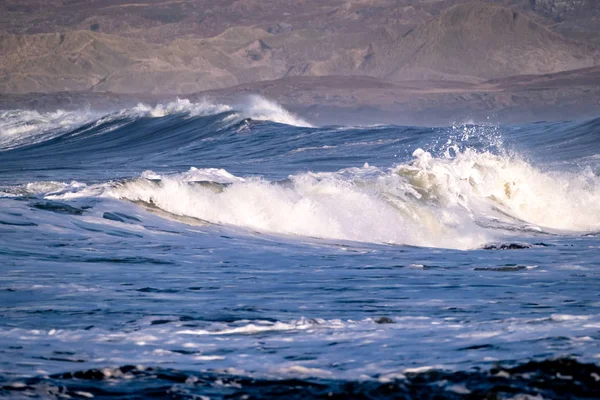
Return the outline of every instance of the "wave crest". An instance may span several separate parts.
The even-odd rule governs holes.
[[[44,113],[32,110],[10,110],[6,111],[0,111],[0,151],[33,144],[56,137],[65,132],[92,120],[97,115],[90,111],[74,111],[70,112],[62,110]]]
[[[422,198],[436,201],[445,206],[458,205],[472,211],[477,215],[485,215],[497,218],[508,218],[514,222],[521,222],[551,229],[578,232],[588,232],[600,230],[600,211],[597,206],[600,202],[600,179],[588,167],[576,173],[545,171],[534,167],[525,161],[515,156],[497,155],[487,152],[478,152],[472,149],[457,151],[455,156],[435,157],[419,148],[414,153],[415,161],[409,164],[397,166],[395,170],[397,174],[405,177]]]
[[[100,129],[94,134],[102,134],[116,129],[133,121],[143,118],[162,118],[173,115],[179,115],[185,118],[210,116],[228,113],[223,122],[230,123],[236,123],[248,118],[260,121],[267,121],[301,127],[312,127],[308,122],[288,111],[279,104],[256,95],[251,95],[237,105],[222,104],[204,99],[194,102],[187,99],[180,99],[151,106],[141,103],[134,107],[124,109],[107,114],[97,113],[89,110],[77,111],[68,111],[60,110],[44,113],[28,110],[13,110],[0,112],[0,151],[11,149],[34,144],[55,138],[88,124],[91,130],[108,124],[109,129]]]
[[[257,95],[250,95],[242,102],[238,106],[239,111],[243,117],[261,121],[268,121],[299,127],[314,127],[310,123],[290,112],[277,103]]]
[[[284,181],[274,182],[259,178],[241,178],[221,169],[193,169],[183,174],[163,176],[146,172],[142,178],[126,182],[109,190],[112,196],[127,200],[147,203],[175,215],[191,217],[217,224],[233,225],[259,231],[330,239],[464,249],[477,248],[492,240],[502,239],[510,231],[559,231],[563,233],[588,233],[600,230],[600,212],[596,206],[600,201],[600,179],[588,170],[577,173],[541,171],[515,156],[499,155],[469,149],[437,158],[422,149],[417,149],[413,161],[384,170],[366,164],[361,168],[349,168],[333,173],[304,173],[293,175]]]
[[[213,223],[233,225],[264,232],[343,240],[464,249],[478,247],[488,240],[482,229],[476,226],[464,210],[435,208],[428,205],[406,201],[406,191],[396,189],[393,185],[404,185],[404,180],[399,177],[377,171],[378,178],[373,179],[361,179],[360,173],[374,173],[367,167],[347,178],[348,170],[337,173],[310,173],[294,175],[284,182],[272,182],[258,178],[242,179],[220,171],[224,185],[205,184],[201,181],[189,180],[190,172],[180,175],[161,177],[160,181],[143,179],[126,182],[110,190],[112,196],[132,201],[147,203],[173,214],[195,218]],[[215,176],[215,171],[194,170],[191,175]]]

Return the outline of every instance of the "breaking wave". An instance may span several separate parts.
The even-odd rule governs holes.
[[[53,112],[43,113],[33,110],[10,110],[8,111],[0,111],[0,151],[10,149],[21,146],[34,144],[38,142],[53,138],[74,127],[79,126],[92,119],[95,115],[90,112],[82,111],[69,112],[61,110]]]
[[[162,103],[153,106],[139,103],[137,106],[104,115],[87,110],[83,111],[67,111],[61,110],[45,113],[32,110],[18,110],[0,111],[0,151],[33,144],[52,139],[84,125],[89,125],[88,129],[94,129],[110,123],[121,122],[111,129],[141,118],[161,118],[171,115],[180,115],[186,117],[198,117],[222,114],[227,114],[226,121],[237,122],[248,118],[260,121],[267,121],[301,127],[312,127],[310,123],[296,116],[276,103],[259,96],[253,95],[248,97],[234,106],[211,102],[205,99],[195,102],[185,99],[178,99],[172,102]]]
[[[503,228],[570,233],[588,233],[600,230],[600,211],[595,205],[600,204],[600,179],[588,170],[578,173],[544,172],[517,158],[477,152],[469,149],[447,158],[435,158],[423,149],[417,149],[411,162],[385,170],[369,166],[341,170],[333,173],[304,173],[293,175],[283,181],[274,182],[259,178],[237,177],[223,170],[193,168],[186,173],[163,176],[147,170],[141,178],[121,183],[107,192],[120,199],[144,203],[176,215],[192,217],[213,223],[233,225],[264,232],[356,241],[465,249],[478,247],[503,235],[497,230]]]

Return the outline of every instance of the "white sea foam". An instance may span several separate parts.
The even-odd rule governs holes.
[[[517,158],[467,150],[435,159],[429,152],[417,149],[411,162],[386,170],[366,165],[361,168],[351,168],[332,173],[303,173],[291,176],[288,184],[282,185],[258,178],[241,178],[219,169],[193,169],[183,174],[161,176],[148,172],[143,177],[160,179],[160,184],[146,179],[138,179],[111,189],[110,195],[126,200],[147,202],[173,214],[197,218],[213,223],[233,225],[264,232],[356,241],[465,249],[478,247],[502,234],[497,230],[491,231],[480,226],[482,221],[498,221],[526,229],[547,229],[576,233],[600,230],[600,179],[588,170],[577,174],[562,172],[545,172]],[[210,181],[229,184],[225,186],[193,185],[192,181]]]
[[[372,167],[335,173],[303,174],[291,176],[289,185],[280,185],[261,179],[253,178],[244,180],[221,173],[219,181],[226,181],[232,185],[217,188],[201,185],[190,185],[188,177],[175,176],[162,178],[160,184],[146,179],[140,179],[120,185],[109,192],[112,196],[133,201],[145,201],[173,214],[197,218],[214,223],[234,225],[265,232],[344,240],[382,243],[405,244],[436,247],[471,248],[479,246],[487,241],[482,229],[476,226],[464,210],[435,208],[408,198],[407,193],[412,193],[402,177],[394,174],[385,174]],[[193,170],[192,175],[214,175],[215,171]]]
[[[264,332],[291,331],[303,331],[316,328],[323,329],[342,329],[346,327],[347,323],[343,321],[334,319],[335,320],[311,319],[302,318],[296,321],[287,322],[279,322],[259,321],[236,327],[227,327],[220,329],[191,329],[178,331],[177,334],[184,335],[194,335],[198,336],[211,335],[253,334]],[[367,323],[373,323],[369,319]]]
[[[211,363],[211,369],[229,368],[231,373],[242,368],[253,373],[281,376],[329,376],[338,378],[363,376],[367,379],[374,376],[384,382],[434,370],[454,370],[456,359],[469,353],[478,359],[486,352],[448,352],[448,343],[458,348],[484,344],[490,344],[515,350],[522,349],[523,343],[533,343],[544,348],[554,337],[566,337],[572,353],[584,354],[586,348],[593,345],[592,339],[597,326],[584,326],[577,320],[551,320],[547,318],[539,324],[531,325],[527,317],[498,320],[481,320],[457,323],[442,317],[394,317],[395,323],[380,325],[373,318],[359,319],[316,319],[302,318],[295,320],[268,321],[264,320],[237,320],[229,322],[203,321],[201,327],[191,328],[174,314],[172,322],[155,325],[150,317],[135,320],[136,329],[119,331],[100,326],[85,328],[51,327],[36,329],[8,327],[0,328],[0,339],[7,343],[25,344],[23,351],[33,355],[49,353],[55,349],[68,349],[73,354],[64,354],[60,357],[74,360],[87,359],[100,366],[198,362]],[[411,361],[399,367],[395,361],[398,348],[415,349]],[[291,354],[290,348],[318,354],[314,359],[305,361],[291,360],[287,356]],[[434,356],[435,363],[415,356],[423,351],[413,346],[415,338],[419,339]],[[476,337],[468,333],[488,328],[492,324],[503,334],[492,337]],[[118,369],[102,368],[106,378],[117,377],[128,373]],[[65,365],[61,362],[44,364],[49,373],[57,373]],[[263,352],[263,345],[277,351]],[[359,351],[360,362],[351,361]],[[590,315],[590,320],[598,321],[599,315]],[[332,343],[340,344],[344,348],[332,347]],[[91,354],[101,354],[101,358],[92,358]],[[493,357],[485,356],[486,361],[495,361]],[[347,368],[335,368],[344,362]]]
[[[170,179],[176,179],[185,182],[194,182],[205,181],[221,183],[245,182],[244,178],[237,177],[223,169],[211,168],[198,169],[192,166],[188,172],[164,177]],[[141,176],[143,178],[151,180],[159,180],[163,179],[163,176],[152,171],[148,170],[143,172]]]
[[[592,316],[586,315],[580,315],[560,314],[552,314],[551,316],[551,320],[555,322],[577,321],[583,321],[587,320]]]
[[[293,365],[293,366],[282,368],[277,369],[273,372],[280,373],[288,375],[297,376],[305,376],[326,378],[332,376],[331,372],[323,369],[306,367],[299,365]]]
[[[0,193],[0,197],[17,197],[42,195],[47,198],[57,197],[66,198],[66,193],[77,193],[77,197],[83,195],[83,193],[80,195],[82,189],[86,188],[86,184],[75,181],[68,183],[52,181],[39,181],[11,187],[4,188]],[[85,195],[90,195],[86,193]]]
[[[517,157],[480,152],[470,149],[461,152],[457,151],[455,156],[435,158],[429,153],[419,149],[414,152],[415,161],[407,165],[401,165],[396,168],[396,173],[406,177],[418,193],[425,199],[437,202],[443,207],[459,205],[479,215],[495,215],[499,217],[505,217],[546,228],[568,231],[581,232],[597,231],[600,227],[600,210],[597,206],[600,202],[600,179],[591,170],[586,169],[577,173],[544,171],[534,167],[525,161]]]

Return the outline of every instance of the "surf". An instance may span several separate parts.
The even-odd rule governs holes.
[[[143,205],[165,217],[176,216],[180,220],[236,227],[263,233],[333,240],[468,250],[504,240],[517,232],[527,234],[586,235],[600,231],[600,179],[595,169],[581,160],[591,160],[589,129],[597,126],[598,120],[558,124],[536,124],[517,128],[477,125],[458,125],[446,128],[429,128],[390,126],[364,127],[316,127],[271,101],[254,95],[230,105],[203,100],[195,103],[182,99],[152,106],[140,105],[98,117],[91,113],[63,113],[45,114],[14,111],[2,126],[32,126],[31,130],[0,132],[0,137],[20,137],[1,152],[6,171],[20,171],[28,177],[41,166],[56,172],[51,180],[27,181],[0,188],[4,196],[32,196],[54,200],[67,200],[84,197],[116,199]],[[564,149],[557,161],[536,164],[534,150],[540,143]],[[32,121],[52,125],[53,129],[39,128]],[[561,132],[545,138],[540,134],[554,130]],[[515,149],[515,143],[521,141],[530,147]],[[72,174],[81,170],[83,179]],[[565,168],[565,156],[572,160]]]

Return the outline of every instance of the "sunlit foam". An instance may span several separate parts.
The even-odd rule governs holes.
[[[134,180],[109,190],[112,196],[133,201],[144,201],[173,214],[192,217],[213,223],[234,225],[264,232],[356,241],[465,249],[478,247],[502,234],[496,229],[485,228],[482,222],[500,220],[506,224],[575,233],[596,231],[600,229],[600,179],[589,171],[574,173],[543,171],[514,156],[500,155],[468,149],[437,157],[419,148],[414,152],[412,161],[386,170],[367,165],[361,168],[351,168],[332,173],[303,173],[291,176],[285,183],[275,183],[259,178],[244,179],[218,169],[194,169],[182,174],[162,176],[148,172],[144,176],[154,178]],[[199,181],[211,181],[222,185],[193,184]]]

